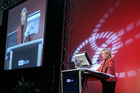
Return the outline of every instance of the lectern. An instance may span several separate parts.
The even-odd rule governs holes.
[[[9,58],[7,61],[6,59],[7,63],[5,67],[6,70],[16,69],[21,68],[25,68],[30,67],[39,66],[41,65],[42,51],[43,38],[42,38],[40,39],[39,39],[28,42],[14,46],[7,49],[8,52],[9,50],[9,56],[7,52],[7,54],[9,57]]]
[[[87,78],[91,78],[99,80],[106,79],[110,77],[115,77],[112,75],[108,74],[97,71],[94,71],[87,68],[80,68],[78,69],[73,69],[65,70],[61,71],[61,89],[62,93],[83,93],[83,79]]]

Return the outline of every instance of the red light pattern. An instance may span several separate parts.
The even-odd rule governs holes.
[[[118,81],[116,87],[116,93],[139,93],[140,91],[139,89],[140,85],[140,59],[139,55],[140,49],[140,31],[139,33],[140,25],[140,5],[139,7],[140,1],[138,0],[110,0],[106,1],[100,0],[72,0],[72,4],[73,6],[71,9],[71,16],[73,16],[73,22],[72,43],[72,61],[74,61],[75,60],[74,55],[78,52],[83,51],[87,51],[88,54],[94,65],[91,69],[96,69],[99,65],[100,62],[95,61],[102,58],[101,57],[100,53],[103,48],[110,48],[111,50],[116,63],[116,74],[118,78]],[[93,93],[93,91],[97,91],[100,93],[100,88],[93,88],[91,87],[95,85],[95,81],[89,81],[87,89],[88,93]],[[96,82],[96,85],[100,84],[98,83]]]

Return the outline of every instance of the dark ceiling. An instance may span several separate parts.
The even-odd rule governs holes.
[[[23,0],[0,0],[0,10],[4,10],[17,3]]]

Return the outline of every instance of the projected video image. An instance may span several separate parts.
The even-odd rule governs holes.
[[[43,50],[42,52],[43,46],[44,36],[45,30],[44,32],[45,26],[45,20],[46,14],[45,16],[46,8],[46,0],[40,0],[42,1],[34,0],[28,0],[18,5],[13,8],[9,9],[8,14],[7,34],[6,44],[5,59],[5,64],[4,69],[7,70],[22,68],[26,68],[40,66],[42,65],[42,56]],[[33,4],[32,5],[32,6],[29,5]]]

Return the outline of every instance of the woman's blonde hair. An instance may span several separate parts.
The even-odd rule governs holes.
[[[111,57],[111,53],[110,49],[105,49],[101,50],[104,51],[107,55],[108,53],[108,57]]]
[[[24,7],[21,12],[21,16],[24,12],[25,13],[27,14],[27,8]]]

